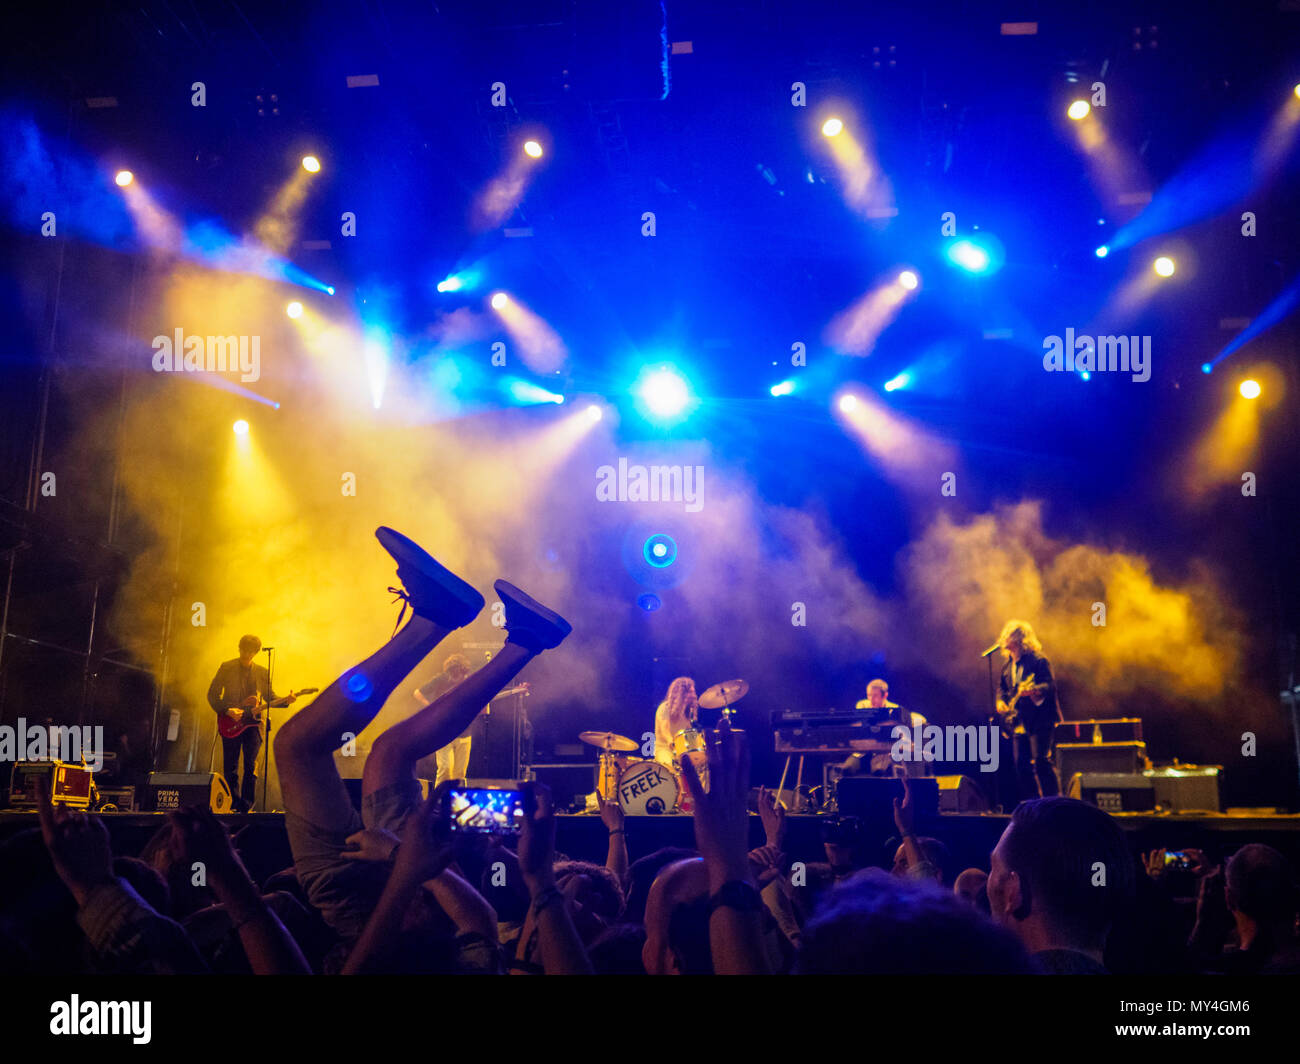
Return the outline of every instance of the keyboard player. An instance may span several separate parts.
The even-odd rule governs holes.
[[[867,697],[856,703],[855,709],[872,713],[875,724],[907,724],[914,729],[928,723],[921,714],[908,711],[888,698],[889,687],[885,680],[878,678],[868,682],[866,690]],[[909,762],[905,771],[903,765],[894,761],[889,752],[879,753],[854,753],[840,766],[844,775],[894,776],[907,774],[913,776],[928,775],[928,763],[923,761]]]

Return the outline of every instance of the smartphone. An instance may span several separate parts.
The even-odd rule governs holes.
[[[453,832],[499,835],[519,835],[524,815],[523,794],[520,790],[511,788],[471,788],[452,786],[445,794],[442,816]]]
[[[1185,852],[1177,851],[1171,851],[1166,853],[1165,858],[1165,864],[1166,868],[1189,869],[1192,864],[1191,858]]]

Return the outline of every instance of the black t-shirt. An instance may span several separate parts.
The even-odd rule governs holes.
[[[428,682],[418,688],[421,695],[430,703],[457,685],[446,671],[436,675]],[[476,715],[475,721],[463,732],[461,737],[473,734],[475,725],[479,719]]]
[[[1000,682],[1000,696],[1003,702],[1008,702],[1018,686],[1012,679],[1012,671],[1014,667],[1019,683],[1031,678],[1036,685],[1048,684],[1042,704],[1035,704],[1032,694],[1025,694],[1017,703],[1016,712],[1027,732],[1036,732],[1052,726],[1060,717],[1055,684],[1049,661],[1044,657],[1025,650],[1018,663],[1007,660],[1003,666]]]

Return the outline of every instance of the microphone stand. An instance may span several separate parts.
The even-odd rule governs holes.
[[[264,712],[266,724],[264,739],[265,747],[263,754],[263,781],[262,812],[268,812],[269,758],[271,746],[271,733],[272,729],[271,720],[272,699],[268,699],[267,707]],[[268,659],[268,695],[274,692],[273,679],[274,647],[264,649]]]

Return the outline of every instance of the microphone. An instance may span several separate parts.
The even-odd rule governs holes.
[[[274,650],[276,648],[273,646],[264,646],[262,649],[263,652],[269,652]]]
[[[1001,641],[996,642],[981,654],[981,658],[986,658],[1001,649]]]

